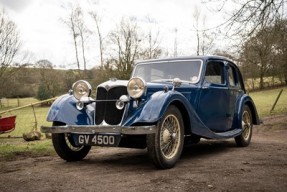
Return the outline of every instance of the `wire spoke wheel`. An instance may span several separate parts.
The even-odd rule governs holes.
[[[246,111],[243,112],[242,121],[242,128],[243,130],[242,135],[245,140],[248,140],[249,136],[250,137],[252,125],[251,124],[251,119],[250,114]]]
[[[242,132],[240,136],[235,137],[235,139],[237,146],[241,147],[245,147],[249,145],[251,141],[252,133],[252,129],[253,125],[252,116],[251,112],[248,106],[246,104],[242,113]]]
[[[172,105],[167,109],[161,121],[157,125],[158,130],[156,134],[151,134],[147,135],[147,147],[149,155],[153,162],[156,167],[162,169],[172,168],[176,163],[180,157],[183,148],[184,132],[184,126],[182,117],[180,112],[178,108]]]
[[[83,149],[84,146],[77,146],[75,145],[71,135],[67,134],[63,134],[65,135],[65,141],[68,147],[73,151],[81,151],[79,150]]]
[[[173,158],[178,150],[180,141],[178,140],[181,139],[177,136],[180,134],[180,125],[178,119],[173,115],[168,115],[164,120],[162,124],[162,126],[160,134],[160,147],[163,154],[167,159],[169,159]]]

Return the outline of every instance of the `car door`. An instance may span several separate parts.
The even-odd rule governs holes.
[[[230,94],[227,77],[227,70],[226,63],[222,61],[209,61],[207,63],[204,75],[204,80],[200,92],[200,96],[198,102],[197,113],[205,125],[212,130],[216,132],[223,132],[231,129],[233,116],[231,108],[232,102],[230,96]]]
[[[244,93],[244,86],[242,78],[238,69],[234,64],[230,63],[228,63],[227,66],[227,72],[228,80],[229,92],[230,96],[228,114],[229,112],[230,116],[228,119],[229,123],[233,124],[234,114],[235,114],[237,109],[236,108],[238,101],[239,103],[239,99]]]

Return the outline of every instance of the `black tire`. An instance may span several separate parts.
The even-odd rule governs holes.
[[[197,144],[200,142],[201,138],[200,136],[193,134],[189,135],[184,137],[186,138],[184,138],[185,140],[184,144],[185,146]]]
[[[244,107],[244,109],[242,115],[242,127],[243,131],[242,134],[236,137],[235,136],[235,141],[238,147],[246,147],[250,144],[252,135],[252,130],[253,126],[252,115],[250,109],[246,104]]]
[[[184,140],[184,126],[182,117],[180,112],[177,107],[171,105],[167,110],[160,122],[158,122],[157,127],[158,129],[156,134],[147,135],[147,145],[148,153],[151,159],[156,167],[162,169],[166,169],[174,167],[176,163],[180,157],[182,152]]]
[[[191,136],[191,143],[194,144],[198,144],[200,141],[201,137],[197,135],[193,134]]]
[[[52,142],[55,150],[58,155],[58,156],[67,161],[79,161],[86,157],[86,156],[89,152],[91,148],[91,146],[75,146],[75,145],[70,135],[68,134],[62,133],[58,133],[56,134],[52,134]],[[54,122],[53,125],[56,126],[63,125],[63,124],[58,122]]]

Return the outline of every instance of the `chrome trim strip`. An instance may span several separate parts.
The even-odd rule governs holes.
[[[155,125],[147,126],[117,126],[119,125],[111,126],[104,126],[98,125],[100,126],[94,125],[68,125],[64,126],[50,126],[52,127],[46,126],[41,126],[41,132],[46,133],[84,133],[88,134],[107,133],[115,133],[131,135],[135,135],[152,134],[156,133],[156,129],[157,130]]]

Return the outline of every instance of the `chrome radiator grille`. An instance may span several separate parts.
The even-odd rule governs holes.
[[[115,101],[103,101],[99,102],[96,102],[96,114],[95,121],[97,125],[101,124],[104,120],[107,124],[112,125],[118,125],[121,121],[123,114],[124,110],[118,110],[115,105]],[[126,86],[117,86],[119,87],[114,87],[108,90],[107,90],[103,87],[98,87],[97,90],[96,100],[113,100],[118,99],[123,95],[127,95],[127,90]]]

